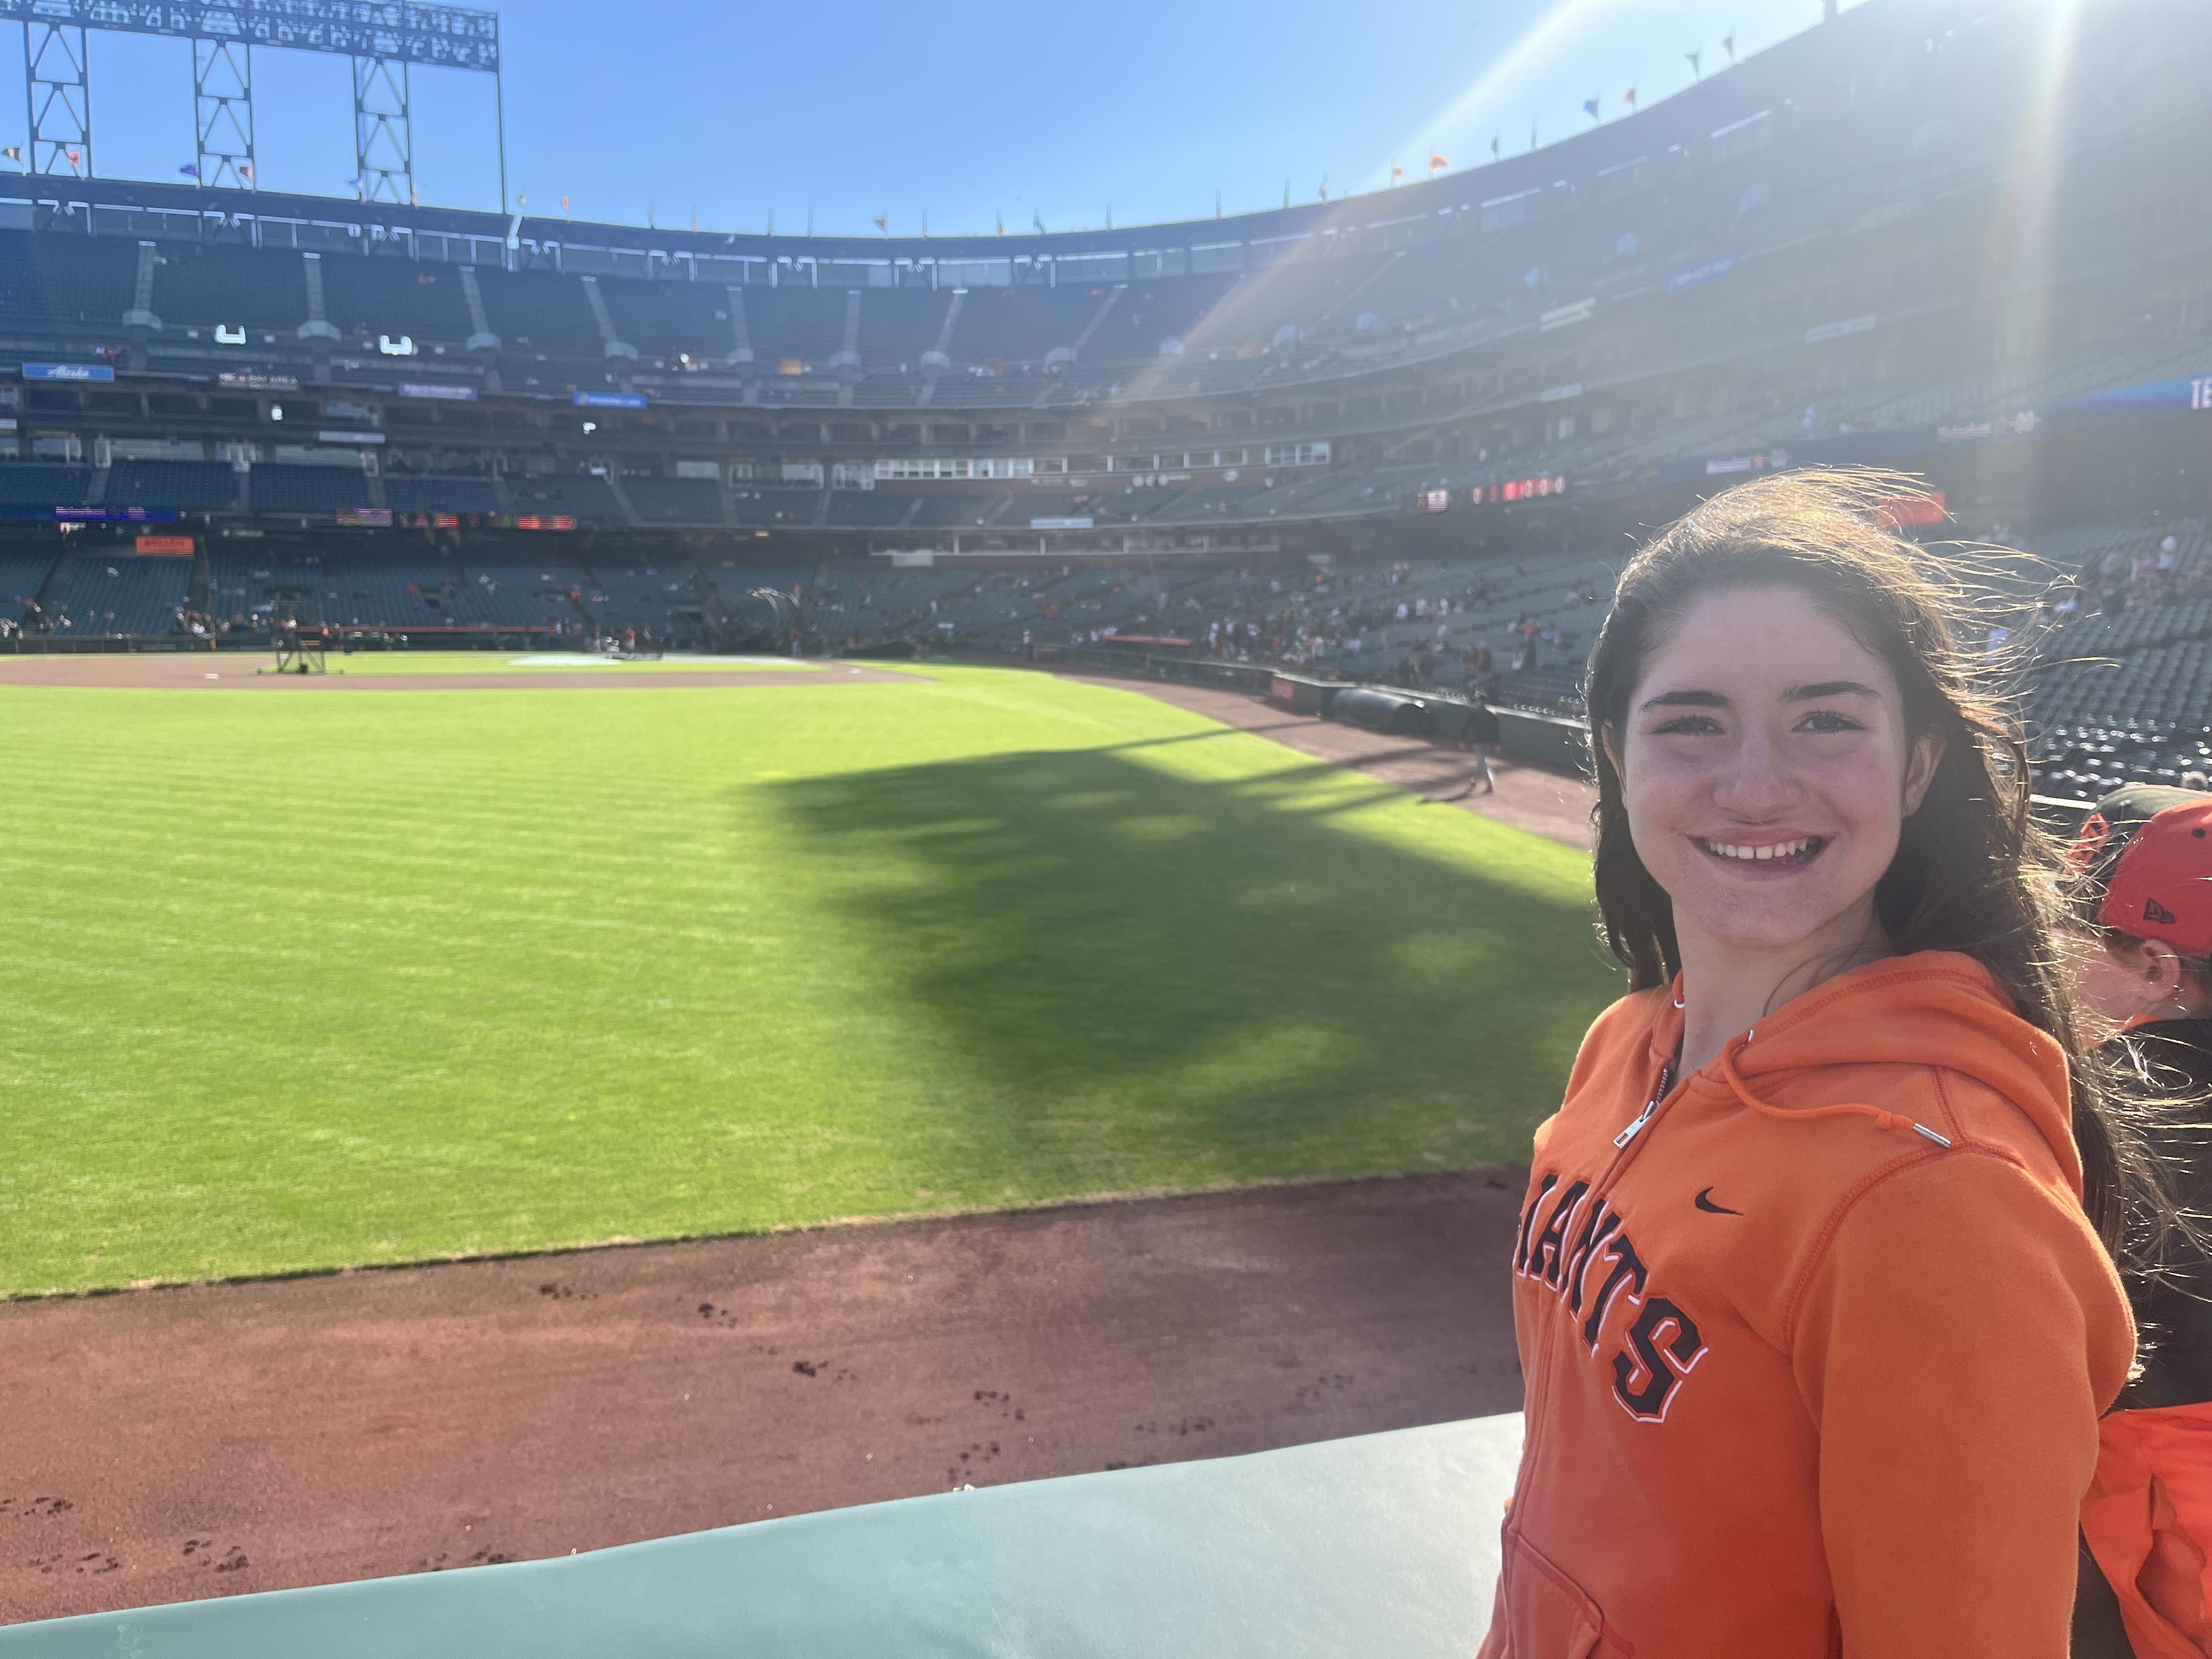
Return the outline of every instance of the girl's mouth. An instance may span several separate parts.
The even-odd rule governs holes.
[[[1729,862],[1792,867],[1803,866],[1817,856],[1827,843],[1825,837],[1808,836],[1781,842],[1752,845],[1732,842],[1718,838],[1694,837],[1696,844],[1709,855]]]

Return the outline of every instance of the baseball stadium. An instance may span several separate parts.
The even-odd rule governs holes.
[[[12,929],[1,958],[0,1390],[10,1418],[0,1500],[0,1654],[1468,1653],[1482,1639],[1522,1430],[1512,1271],[1532,1154],[1594,1019],[1628,988],[1594,926],[1590,658],[1637,546],[1721,491],[1800,474],[1875,479],[1881,525],[1954,584],[2024,716],[2035,816],[2061,835],[2124,787],[2204,787],[2212,753],[2212,10],[2158,0],[1868,0],[1573,137],[1365,193],[1133,228],[855,236],[665,229],[416,204],[404,65],[500,72],[498,18],[446,6],[0,4],[25,29],[30,144],[0,187],[0,848]],[[354,65],[362,178],[346,198],[256,188],[249,81],[224,90],[214,60],[309,27]],[[174,185],[94,172],[84,39],[107,30],[195,40],[202,153]]]

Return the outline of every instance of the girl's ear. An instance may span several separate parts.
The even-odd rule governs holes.
[[[1625,778],[1625,769],[1616,728],[1608,721],[1600,727],[1600,740],[1605,757],[1618,778]]]
[[[1947,740],[1942,732],[1931,731],[1916,738],[1908,757],[1904,784],[1903,816],[1909,817],[1918,811],[1947,749]]]

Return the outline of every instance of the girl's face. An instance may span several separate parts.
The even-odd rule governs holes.
[[[1918,808],[1942,750],[1939,737],[1907,733],[1899,690],[1888,667],[1798,589],[1786,585],[1717,591],[1698,600],[1649,655],[1621,727],[1606,731],[1607,750],[1620,776],[1633,842],[1647,870],[1669,896],[1686,957],[1789,955],[1794,963],[1856,946],[1875,935],[1874,888],[1895,856],[1904,818]]]

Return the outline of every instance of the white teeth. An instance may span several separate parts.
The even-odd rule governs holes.
[[[1802,838],[1792,842],[1750,847],[1711,842],[1703,842],[1706,848],[1716,855],[1743,861],[1759,861],[1788,860],[1804,854],[1813,844],[1813,838]]]

